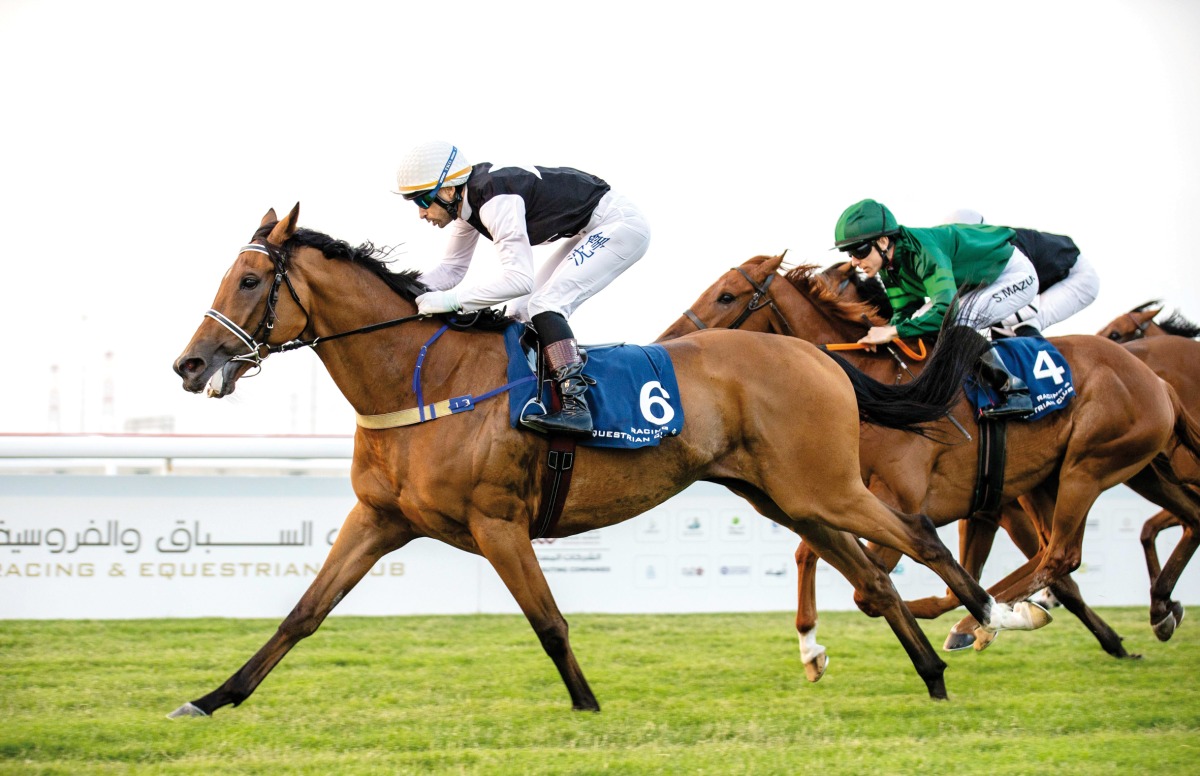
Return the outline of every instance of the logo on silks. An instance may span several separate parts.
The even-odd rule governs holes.
[[[592,257],[596,251],[605,245],[611,239],[602,235],[602,233],[596,233],[591,235],[571,252],[570,257],[576,266],[581,266],[587,259]]]

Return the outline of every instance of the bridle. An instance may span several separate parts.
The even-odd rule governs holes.
[[[270,258],[275,268],[275,274],[263,315],[253,335],[249,334],[238,324],[216,309],[210,309],[204,314],[228,330],[247,347],[247,352],[229,359],[234,362],[250,363],[257,371],[246,373],[243,378],[257,375],[263,361],[272,353],[285,352],[303,347],[315,348],[319,343],[355,334],[374,331],[430,316],[417,314],[370,325],[323,337],[314,337],[308,340],[298,339],[272,345],[268,340],[277,320],[276,308],[281,286],[285,283],[292,298],[305,316],[305,324],[300,333],[308,329],[311,318],[299,297],[288,274],[287,257],[282,248],[268,243],[262,244],[255,242],[242,246],[238,253],[250,251],[264,254]]]
[[[789,325],[769,294],[769,289],[778,273],[772,273],[767,276],[763,283],[759,284],[741,267],[730,268],[740,273],[755,291],[746,307],[735,320],[734,322],[725,328],[732,329],[737,329],[746,321],[751,314],[765,307],[769,307],[776,315],[787,335],[793,334]],[[682,313],[697,326],[700,331],[709,327],[689,308]]]
[[[1153,323],[1153,316],[1149,317],[1144,320],[1139,322],[1131,311],[1125,314],[1134,325],[1135,331],[1131,332],[1127,335],[1120,332],[1114,332],[1109,335],[1109,339],[1120,342],[1128,336],[1132,340],[1143,338],[1146,336],[1146,332]]]

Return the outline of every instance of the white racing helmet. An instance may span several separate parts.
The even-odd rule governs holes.
[[[981,225],[985,223],[984,217],[979,212],[969,209],[958,209],[948,214],[943,220],[943,224],[950,225],[954,224]]]
[[[421,192],[434,190],[444,187],[457,186],[465,183],[471,171],[471,164],[459,150],[448,142],[440,141],[429,141],[416,146],[409,151],[400,162],[397,171],[398,193],[409,198]]]

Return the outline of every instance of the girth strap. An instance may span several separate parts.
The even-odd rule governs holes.
[[[551,533],[556,527],[561,515],[568,494],[573,471],[576,443],[575,438],[563,435],[552,437],[542,480],[543,500],[543,508],[542,515],[531,530],[531,539],[540,539]]]
[[[976,486],[969,515],[974,515],[979,512],[994,512],[999,506],[1003,491],[1006,459],[1006,436],[1007,422],[1002,419],[994,419],[981,417],[978,422],[980,435]]]

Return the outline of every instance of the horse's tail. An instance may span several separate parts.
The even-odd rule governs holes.
[[[901,384],[885,384],[872,379],[836,354],[830,354],[851,380],[858,402],[860,418],[865,422],[890,428],[926,434],[921,426],[946,416],[961,398],[963,379],[973,371],[980,355],[989,347],[989,343],[972,328],[964,326],[945,326],[942,330],[924,369],[913,381]]]

